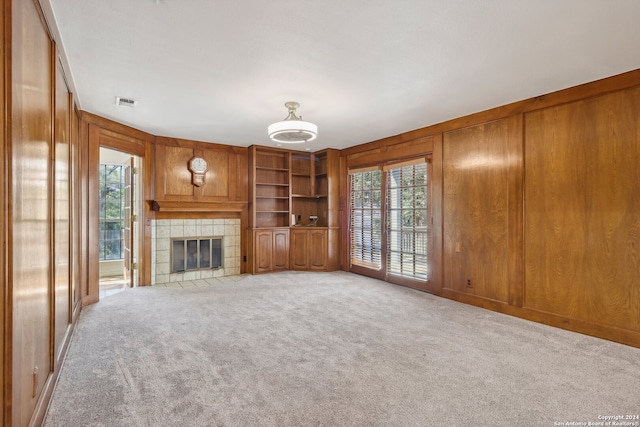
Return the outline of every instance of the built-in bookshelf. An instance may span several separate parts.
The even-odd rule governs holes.
[[[310,153],[292,153],[291,158],[291,181],[292,183],[291,188],[292,198],[305,197],[310,197],[313,191],[312,184],[312,161],[313,155]]]
[[[300,226],[313,226],[326,227],[330,225],[328,219],[328,197],[329,193],[328,189],[327,150],[316,153],[296,153],[292,154],[292,195],[291,207],[295,222],[293,225]],[[310,221],[311,216],[318,217],[317,221]]]
[[[263,272],[289,268],[282,260],[289,257],[289,244],[285,244],[281,239],[290,237],[294,245],[291,254],[292,269],[337,269],[339,246],[338,237],[339,224],[338,211],[339,187],[339,154],[337,150],[324,150],[313,153],[258,146],[251,146],[250,151],[250,226],[253,238],[250,254],[250,266],[253,272]]]
[[[253,228],[272,227],[282,227],[289,226],[290,204],[290,184],[289,153],[285,151],[280,151],[261,149],[252,151],[253,170],[252,179],[253,194],[252,223]]]

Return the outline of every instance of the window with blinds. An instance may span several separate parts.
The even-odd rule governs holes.
[[[417,163],[385,168],[386,178],[386,240],[387,274],[428,281],[429,218],[427,184],[427,163],[423,161]]]
[[[350,224],[351,246],[351,264],[379,270],[382,268],[382,175],[382,171],[377,169],[350,172]]]

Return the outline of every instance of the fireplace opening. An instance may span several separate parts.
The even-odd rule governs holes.
[[[223,258],[222,241],[223,237],[190,238],[175,238],[171,240],[171,273],[177,273],[189,271],[215,269],[219,269],[223,267],[222,262]]]

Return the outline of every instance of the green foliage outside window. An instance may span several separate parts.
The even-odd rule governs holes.
[[[425,167],[419,168],[412,166],[395,169],[390,172],[393,178],[392,181],[394,183],[388,191],[396,191],[396,198],[399,194],[401,200],[399,205],[391,206],[391,209],[401,209],[402,226],[409,227],[427,227],[427,205],[426,166],[422,165]]]
[[[100,216],[100,229],[99,260],[115,260],[123,258],[123,247],[122,230],[124,226],[124,177],[122,165],[111,165],[101,164],[99,172]]]

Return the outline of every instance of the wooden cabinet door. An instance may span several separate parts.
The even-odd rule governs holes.
[[[308,270],[326,270],[327,260],[327,230],[309,230],[307,235],[308,257]]]
[[[287,270],[289,267],[289,229],[273,230],[273,240],[272,263],[272,270]]]
[[[308,266],[308,252],[309,248],[308,241],[308,234],[307,230],[299,230],[291,229],[290,252],[290,264],[292,270],[307,270]]]
[[[274,244],[274,238],[272,230],[257,230],[255,233],[255,238],[254,242],[255,248],[254,255],[255,261],[255,267],[254,271],[257,273],[267,272],[272,270],[272,255]]]

